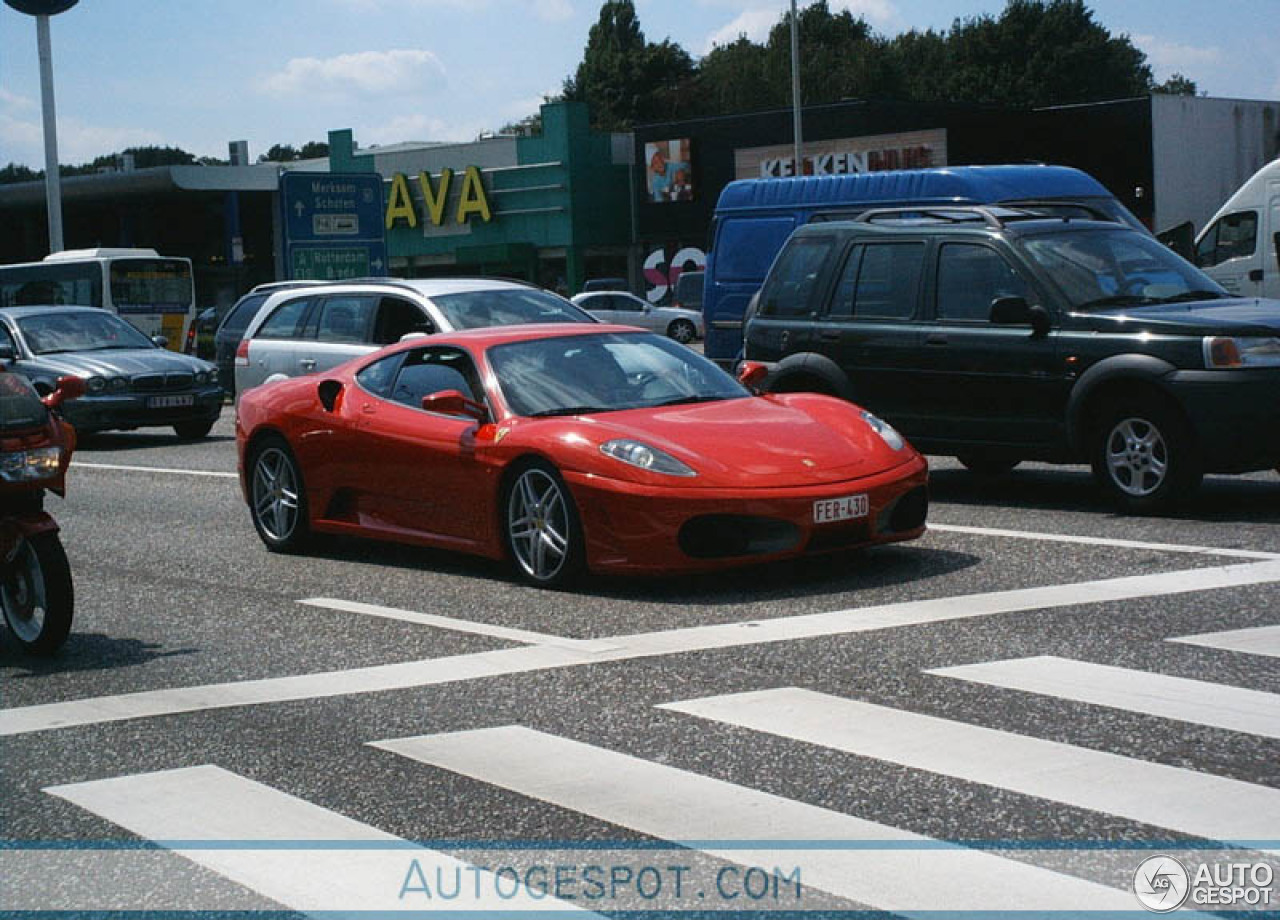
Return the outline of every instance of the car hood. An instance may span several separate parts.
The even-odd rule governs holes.
[[[874,474],[896,466],[915,456],[910,447],[895,452],[861,418],[861,409],[847,402],[813,394],[787,394],[727,400],[661,409],[638,409],[574,418],[564,441],[587,446],[591,453],[583,457],[588,472],[693,488],[798,486],[835,482]],[[668,452],[694,469],[699,476],[683,479],[644,472],[600,454],[599,445],[620,438],[634,439]]]
[[[1099,331],[1141,331],[1209,335],[1280,335],[1280,300],[1232,298],[1169,304],[1135,305],[1077,314],[1089,328]]]
[[[43,372],[55,376],[70,375],[84,377],[100,376],[105,377],[160,373],[193,373],[212,370],[213,366],[201,360],[185,355],[161,349],[138,348],[132,349],[74,352],[36,356],[20,363],[25,369]]]

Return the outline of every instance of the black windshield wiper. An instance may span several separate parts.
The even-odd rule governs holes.
[[[611,407],[584,405],[582,406],[575,406],[555,408],[532,413],[527,417],[536,418],[578,415],[614,411]]]
[[[1160,299],[1162,303],[1174,303],[1199,300],[1226,299],[1233,295],[1218,291],[1206,290],[1190,290],[1178,294],[1165,297]]]
[[[1125,294],[1121,295],[1113,295],[1085,302],[1074,306],[1075,310],[1083,310],[1100,307],[1131,305],[1157,303],[1161,301],[1157,299],[1140,295]]]
[[[715,401],[721,401],[732,397],[720,395],[691,395],[675,398],[654,404],[652,404],[652,408],[666,407]]]

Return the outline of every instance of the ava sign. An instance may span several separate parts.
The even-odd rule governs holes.
[[[18,11],[32,16],[51,16],[64,12],[74,6],[79,0],[5,0],[6,4]]]

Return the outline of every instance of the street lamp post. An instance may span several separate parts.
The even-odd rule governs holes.
[[[802,156],[802,133],[798,25],[797,4],[796,0],[791,0],[790,44],[791,48],[792,103],[793,111],[794,135],[793,173],[797,176],[803,175]]]
[[[38,50],[41,81],[46,183],[46,195],[50,253],[56,253],[63,249],[63,234],[60,179],[56,132],[56,118],[53,85],[50,18],[74,6],[78,0],[4,0],[8,5],[20,12],[36,17]]]

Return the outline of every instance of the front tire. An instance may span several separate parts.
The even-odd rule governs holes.
[[[1195,492],[1203,475],[1201,460],[1189,427],[1175,409],[1161,402],[1147,401],[1114,403],[1099,417],[1092,448],[1092,465],[1094,476],[1128,512],[1138,513],[1166,511]]]
[[[679,319],[672,322],[669,326],[667,332],[668,336],[679,343],[687,345],[693,342],[697,336],[696,328],[691,321],[684,319]]]
[[[509,555],[519,576],[533,585],[548,588],[565,587],[585,569],[585,541],[579,516],[566,484],[555,467],[545,461],[535,460],[520,468],[511,479],[503,499],[503,533]]]
[[[216,420],[195,420],[176,423],[173,427],[178,438],[184,440],[198,440],[207,436],[214,426]]]
[[[268,551],[292,553],[304,549],[310,538],[308,506],[303,478],[295,456],[282,438],[269,437],[255,447],[249,464],[250,476],[250,511],[255,528]]]
[[[979,476],[992,478],[1006,475],[1019,465],[1021,459],[994,454],[971,453],[958,455],[956,459],[971,472]]]
[[[61,647],[69,635],[74,612],[74,589],[68,560],[57,533],[43,533],[24,540],[13,562],[0,578],[0,603],[5,621],[14,640],[28,653],[38,655],[51,655]]]

